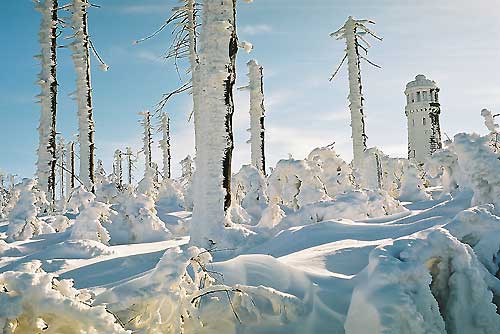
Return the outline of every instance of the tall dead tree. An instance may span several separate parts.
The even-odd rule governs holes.
[[[167,113],[161,113],[161,126],[162,138],[159,142],[159,146],[162,152],[163,160],[163,178],[167,179],[171,178],[171,158],[170,135],[170,119]]]
[[[113,173],[115,183],[118,189],[121,189],[123,185],[123,178],[122,157],[122,151],[118,149],[116,149],[114,154]]]
[[[129,185],[132,184],[132,171],[134,166],[133,165],[133,153],[131,148],[127,146],[125,155],[127,158],[127,181]]]
[[[40,85],[41,91],[38,96],[41,107],[40,121],[38,129],[39,133],[39,142],[38,151],[37,170],[36,174],[40,188],[47,193],[48,198],[53,207],[55,203],[56,191],[56,134],[57,92],[58,87],[56,74],[57,58],[58,0],[45,0],[43,1],[35,1],[35,8],[41,13],[42,17],[39,34],[39,40],[41,47],[41,52],[37,57],[41,65],[41,70],[38,76],[38,84]]]
[[[150,111],[147,110],[138,114],[143,115],[143,120],[140,122],[143,127],[143,151],[145,158],[145,176],[152,167],[152,144],[153,143],[152,136],[151,114]]]
[[[367,56],[370,45],[364,37],[369,35],[379,40],[383,40],[376,35],[376,34],[366,27],[366,24],[374,24],[374,22],[369,20],[355,20],[351,15],[339,30],[329,35],[339,40],[346,39],[346,46],[345,55],[340,64],[330,79],[331,81],[336,75],[347,58],[348,63],[349,85],[349,99],[350,105],[353,148],[353,166],[358,169],[363,161],[363,154],[367,147],[366,142],[367,136],[366,134],[364,109],[363,105],[364,99],[362,92],[361,71],[360,64],[361,60],[365,60],[370,64],[379,67],[360,53],[361,48]]]
[[[248,142],[251,146],[251,164],[260,171],[264,175],[266,175],[265,164],[265,129],[264,125],[265,115],[264,101],[263,78],[263,67],[258,64],[256,60],[250,60],[247,64],[249,71],[248,75],[249,79],[249,85],[239,89],[249,90],[250,94],[250,127],[248,130],[250,133],[250,139]]]
[[[66,165],[67,172],[66,177],[66,194],[70,195],[72,191],[75,187],[75,155],[74,142],[70,141],[67,145],[67,157],[66,155],[67,160]]]
[[[65,180],[64,175],[65,177],[65,171],[67,170],[66,163],[66,146],[64,140],[60,135],[57,147],[57,153],[59,172],[59,188],[60,194],[59,194],[61,202],[62,201],[64,201],[65,197],[65,185],[64,187]]]
[[[194,195],[193,228],[191,232],[191,243],[206,246],[221,239],[221,230],[226,222],[226,213],[229,209],[231,204],[231,163],[234,144],[233,140],[232,117],[234,112],[233,91],[236,76],[235,61],[238,48],[236,29],[236,0],[223,0],[219,1],[205,0],[203,4],[203,20],[204,25],[199,40],[199,61],[193,73],[193,100],[202,101],[194,113],[196,158],[195,159],[196,167],[194,178]]]
[[[77,76],[77,87],[75,96],[78,106],[78,138],[80,150],[79,158],[80,164],[79,178],[88,189],[94,192],[95,174],[95,154],[93,108],[90,69],[90,41],[88,33],[88,24],[87,9],[91,6],[87,0],[72,0],[71,11],[71,25],[74,30],[73,41],[70,45],[72,52],[72,56]]]

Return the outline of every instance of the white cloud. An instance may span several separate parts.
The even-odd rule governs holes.
[[[264,33],[268,33],[272,31],[272,27],[266,24],[259,24],[255,25],[247,25],[240,28],[239,27],[239,32],[242,34],[251,35],[251,36],[260,34]]]

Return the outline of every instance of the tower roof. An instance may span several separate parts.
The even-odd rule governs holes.
[[[425,75],[420,74],[415,77],[415,80],[410,82],[406,85],[406,89],[419,88],[437,88],[436,82],[432,80],[428,79],[427,79]]]

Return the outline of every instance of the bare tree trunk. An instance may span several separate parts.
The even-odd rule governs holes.
[[[129,185],[132,184],[132,169],[133,165],[132,160],[132,151],[130,147],[128,147],[126,148],[126,152],[128,167],[128,176],[127,174],[128,179],[128,183]]]
[[[250,92],[250,131],[251,159],[252,165],[262,172],[263,175],[266,175],[265,158],[265,128],[264,126],[265,116],[263,82],[263,67],[258,64],[255,60],[252,60],[247,63],[249,69],[249,73],[248,75],[250,80],[248,88]]]
[[[47,0],[43,3],[37,3],[36,7],[42,14],[42,20],[39,37],[42,50],[39,56],[42,68],[39,77],[39,84],[42,90],[40,94],[41,112],[39,131],[39,141],[37,169],[37,176],[40,186],[47,194],[52,207],[54,207],[56,194],[56,164],[57,160],[56,151],[56,133],[57,93],[57,77],[56,73],[57,59],[57,29],[58,15],[57,11],[58,5],[58,0]]]
[[[161,128],[163,136],[159,143],[160,149],[162,150],[163,160],[163,178],[167,179],[171,179],[171,159],[170,136],[170,121],[169,117],[167,113],[162,113],[161,118]]]
[[[89,54],[90,44],[88,33],[88,23],[87,10],[90,5],[87,0],[73,0],[73,8],[72,23],[75,30],[75,40],[72,44],[73,54],[73,58],[77,74],[77,93],[79,124],[80,164],[80,178],[86,187],[95,193],[95,157],[94,128],[90,66],[90,58]]]
[[[66,169],[67,169],[67,176],[66,185],[67,189],[66,193],[69,195],[71,193],[75,186],[75,163],[74,146],[74,142],[69,142],[68,145]]]

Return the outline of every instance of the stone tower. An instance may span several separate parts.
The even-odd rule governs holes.
[[[440,116],[439,89],[434,81],[428,79],[423,75],[417,75],[414,81],[409,82],[406,86],[405,94],[407,99],[407,103],[405,111],[408,121],[408,158],[414,162],[422,164],[437,150],[442,148],[440,125]]]

